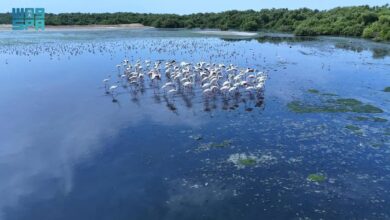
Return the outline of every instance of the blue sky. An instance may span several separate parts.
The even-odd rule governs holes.
[[[241,10],[250,9],[259,10],[263,8],[288,8],[292,9],[306,7],[316,9],[327,9],[339,6],[366,5],[383,5],[390,2],[390,0],[304,0],[0,0],[0,12],[10,12],[12,7],[45,7],[47,12],[57,13],[64,12],[123,12],[168,13],[187,14],[197,12],[217,12],[234,9]]]

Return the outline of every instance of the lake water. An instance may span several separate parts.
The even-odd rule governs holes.
[[[299,38],[278,34],[242,39],[237,36],[208,35],[185,30],[139,30],[22,32],[0,32],[0,219],[32,219],[36,220],[57,219],[264,219],[390,219],[390,122],[390,93],[383,90],[390,85],[390,45],[357,39],[324,37],[312,38]],[[117,66],[126,58],[133,63],[138,60],[190,62],[206,62],[251,68],[268,73],[261,104],[249,99],[226,107],[220,99],[206,99],[200,94],[189,100],[178,96],[168,102],[162,96],[147,89],[141,94],[135,94],[128,88],[120,86],[115,97],[106,93],[102,80],[109,75],[116,79],[118,72]],[[250,160],[234,163],[234,157],[245,154]]]

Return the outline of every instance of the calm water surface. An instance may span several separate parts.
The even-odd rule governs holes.
[[[34,33],[0,32],[0,219],[193,219],[390,219],[390,213],[390,112],[390,94],[383,91],[390,83],[390,45],[356,39],[338,38],[294,38],[288,35],[274,35],[252,39],[240,39],[227,36],[209,36],[189,31],[149,30],[73,31]],[[116,103],[106,94],[102,80],[109,75],[116,76],[118,72],[116,65],[124,60],[150,60],[223,63],[258,69],[268,74],[262,105],[247,111],[250,101],[225,110],[220,100],[205,100],[199,97],[188,102],[179,97],[173,100],[174,110],[160,97],[147,90],[142,94],[134,95],[125,88],[120,88]],[[298,101],[312,106],[329,103],[340,98],[355,99],[380,109],[383,113],[345,112],[322,112],[300,113],[288,107],[291,102]],[[239,166],[228,159],[237,154],[252,155],[257,162]]]

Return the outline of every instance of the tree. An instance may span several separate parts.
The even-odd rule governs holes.
[[[254,21],[247,21],[241,25],[241,29],[245,31],[257,31],[258,28],[258,24]]]
[[[152,26],[160,28],[214,28],[223,30],[234,29],[238,29],[248,31],[256,31],[260,29],[264,29],[276,31],[292,32],[298,35],[329,35],[360,36],[371,39],[380,40],[389,40],[390,13],[390,9],[389,5],[371,7],[367,6],[339,7],[329,10],[320,11],[305,8],[293,10],[283,9],[263,9],[259,11],[250,10],[242,11],[233,10],[217,13],[200,13],[185,15],[166,14],[134,13],[76,13],[46,14],[46,25],[66,25],[113,24],[117,24],[140,23],[147,26]],[[0,24],[11,24],[11,15],[8,13],[0,13]]]

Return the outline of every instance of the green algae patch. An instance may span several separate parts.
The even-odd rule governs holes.
[[[268,155],[263,155],[260,157],[258,157],[252,154],[238,153],[234,154],[231,154],[228,159],[228,162],[233,163],[235,167],[237,167],[239,169],[243,169],[249,167],[256,167],[260,164],[271,164],[275,162],[276,158],[273,157]]]
[[[355,99],[349,98],[340,98],[342,99],[337,99],[336,102],[337,104],[347,106],[358,106],[363,104],[363,103]]]
[[[323,93],[316,89],[312,88],[310,89],[308,89],[307,92],[311,94],[317,94],[323,96],[338,96],[337,94],[331,93]]]
[[[349,120],[361,122],[362,121],[367,121],[378,122],[383,123],[388,121],[389,120],[384,118],[378,117],[371,117],[361,116],[358,116],[354,117],[350,117]]]
[[[227,148],[231,146],[232,142],[231,140],[224,140],[223,142],[217,143],[212,142],[206,143],[201,144],[196,150],[198,152],[206,151],[216,149],[220,149]]]
[[[358,127],[354,125],[346,125],[345,128],[350,129],[348,130],[354,131],[357,132],[355,131],[359,131],[362,130]]]
[[[346,125],[345,128],[358,135],[364,134],[363,133],[363,131],[358,126],[352,125]]]
[[[210,143],[210,148],[225,148],[230,146],[231,145],[231,141],[229,140],[224,140],[223,142],[219,143]]]
[[[323,174],[319,173],[312,173],[314,174],[309,174],[307,178],[307,180],[311,181],[312,182],[316,182],[318,183],[323,182],[327,179],[326,178]]]
[[[332,113],[343,112],[347,112],[347,109],[342,109],[330,104],[326,104],[326,102],[324,105],[320,104],[317,105],[307,104],[300,101],[293,101],[289,103],[288,103],[287,107],[292,111],[296,113]]]
[[[379,143],[373,143],[375,144],[371,144],[371,147],[376,149],[381,147],[383,145]]]
[[[383,113],[383,110],[379,108],[369,104],[362,104],[364,105],[354,106],[351,108],[351,112],[362,113]]]
[[[371,119],[369,117],[361,116],[357,116],[349,119],[352,119],[350,120],[359,121],[368,121]]]
[[[286,104],[290,111],[297,113],[345,113],[349,112],[360,113],[383,113],[383,110],[377,107],[370,104],[366,104],[358,100],[350,98],[345,98],[333,99],[320,99],[318,103],[310,104],[312,103],[305,103],[296,100]]]
[[[239,164],[243,166],[252,166],[256,165],[257,162],[256,159],[252,158],[240,158],[238,161]]]
[[[314,94],[318,94],[321,92],[319,90],[313,89],[308,89],[307,91],[310,93]]]
[[[310,110],[310,106],[305,105],[300,101],[293,101],[289,103],[288,102],[287,106],[290,110],[296,113],[308,113],[312,112]]]
[[[386,89],[385,87],[383,91],[386,92],[390,92],[390,87],[386,87]]]
[[[383,123],[389,121],[387,119],[378,117],[374,117],[373,120],[375,122],[382,122]]]
[[[327,96],[339,96],[337,94],[331,93],[323,93],[320,95]]]

